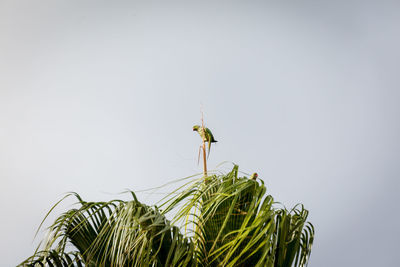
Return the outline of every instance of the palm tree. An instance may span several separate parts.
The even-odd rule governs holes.
[[[277,267],[306,266],[310,255],[314,236],[314,228],[307,220],[308,212],[302,205],[298,205],[290,211],[283,207],[277,207],[272,197],[266,194],[266,187],[261,179],[256,180],[238,176],[238,166],[235,165],[229,173],[185,180],[185,183],[162,200],[158,206],[147,206],[139,201],[133,191],[129,193],[133,196],[131,201],[114,200],[107,202],[86,202],[76,193],[71,194],[78,199],[78,207],[70,210],[59,216],[49,228],[49,236],[35,253],[21,264],[31,266],[203,266],[260,266]]]

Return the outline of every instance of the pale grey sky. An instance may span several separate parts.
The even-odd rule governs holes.
[[[200,120],[200,105],[204,108],[206,122],[219,142],[213,148],[210,160],[211,167],[225,161],[236,162],[245,173],[258,172],[274,198],[290,207],[298,202],[304,203],[316,228],[316,238],[309,267],[364,266],[397,266],[400,234],[398,209],[400,182],[399,66],[400,58],[400,3],[396,1],[71,1],[0,1],[0,144],[1,218],[0,236],[1,266],[14,266],[34,252],[33,236],[44,215],[65,192],[76,191],[89,200],[107,200],[127,188],[138,190],[148,188],[201,171],[197,163],[199,139],[190,128]],[[151,202],[156,197],[143,195],[141,200]]]

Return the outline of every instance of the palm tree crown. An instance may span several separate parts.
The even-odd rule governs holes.
[[[273,267],[306,266],[309,258],[314,237],[314,227],[307,221],[308,212],[301,204],[289,211],[284,208],[276,208],[272,197],[266,194],[266,187],[261,179],[250,179],[246,177],[238,177],[238,165],[234,167],[228,174],[208,176],[206,182],[202,177],[198,179],[188,179],[185,184],[169,195],[157,206],[148,206],[140,202],[132,191],[131,201],[114,200],[107,202],[85,202],[78,194],[72,193],[78,200],[78,207],[70,210],[59,216],[49,229],[50,236],[35,253],[21,264],[31,266],[203,266],[264,266]],[[166,215],[172,216],[172,220],[167,220]]]

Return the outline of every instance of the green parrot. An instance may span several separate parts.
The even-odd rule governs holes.
[[[251,179],[256,180],[258,178],[258,174],[257,173],[253,173],[250,178]]]
[[[204,142],[208,142],[208,156],[210,153],[211,143],[213,143],[217,142],[214,138],[210,129],[198,125],[194,125],[196,126],[193,126],[193,131],[197,131]]]

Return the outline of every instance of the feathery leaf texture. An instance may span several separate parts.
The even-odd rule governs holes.
[[[69,194],[78,199],[78,207],[70,210],[59,216],[49,228],[49,236],[33,255],[19,265],[24,266],[238,266],[297,267],[306,266],[309,258],[314,237],[314,226],[307,221],[308,211],[300,204],[289,211],[284,208],[276,208],[272,197],[266,194],[266,187],[261,179],[255,180],[244,177],[238,177],[238,165],[234,167],[228,174],[208,176],[206,183],[203,179],[193,179],[165,198],[159,206],[148,206],[140,202],[132,191],[131,201],[114,200],[107,202],[86,202],[76,193]],[[172,222],[166,218],[166,214],[173,214]]]

